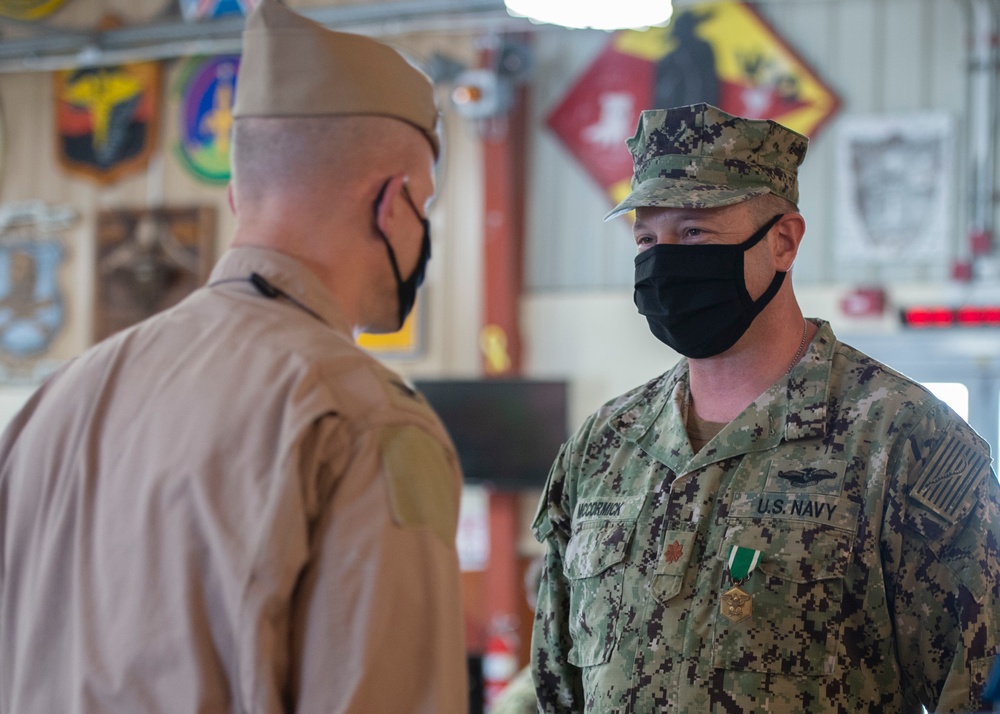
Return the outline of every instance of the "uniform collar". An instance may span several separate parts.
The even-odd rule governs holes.
[[[780,442],[823,436],[827,419],[828,392],[834,352],[837,340],[827,321],[812,319],[818,330],[804,356],[788,375],[777,382],[751,404],[696,455],[692,453],[686,431],[685,418],[689,395],[689,376],[687,359],[683,359],[674,369],[636,391],[619,406],[609,419],[613,429],[677,473],[685,473],[718,461],[776,447]]]
[[[303,307],[314,313],[326,324],[339,332],[352,334],[351,327],[330,292],[313,272],[297,259],[274,250],[253,246],[240,246],[228,249],[215,266],[209,278],[209,286],[243,280],[250,286],[250,276],[255,273]]]

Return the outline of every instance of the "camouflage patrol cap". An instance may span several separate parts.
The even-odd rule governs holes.
[[[243,37],[243,49],[234,109],[234,117],[289,117],[367,115],[391,117],[409,123],[423,133],[438,157],[440,145],[437,129],[438,116],[431,80],[391,47],[368,37],[330,30],[286,8],[274,0],[263,0],[247,19]]]
[[[703,208],[731,205],[770,192],[795,204],[798,202],[797,168],[804,159],[808,142],[807,138],[771,120],[754,120],[733,116],[713,106],[702,103],[670,109],[642,111],[635,135],[626,142],[633,157],[634,172],[630,194],[604,218],[608,220],[641,206]]]

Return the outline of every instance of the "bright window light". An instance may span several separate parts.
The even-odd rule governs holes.
[[[948,383],[928,382],[922,384],[936,396],[947,404],[961,417],[966,420],[968,419],[969,407],[969,391],[967,385],[960,383]]]
[[[572,28],[589,28],[605,30],[640,28],[665,24],[670,18],[672,9],[670,0],[619,0],[615,2],[570,0],[505,0],[509,13],[517,16],[526,17],[536,22],[556,24]]]

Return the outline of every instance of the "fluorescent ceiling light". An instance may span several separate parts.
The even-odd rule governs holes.
[[[510,14],[527,18],[535,22],[556,24],[572,28],[588,28],[608,30],[635,28],[663,25],[669,20],[672,11],[671,0],[504,0]]]

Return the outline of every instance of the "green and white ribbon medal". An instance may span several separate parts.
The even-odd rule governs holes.
[[[728,560],[730,575],[734,582],[734,587],[722,594],[720,602],[720,613],[733,623],[738,623],[752,616],[752,595],[745,592],[739,587],[748,578],[759,562],[761,551],[737,546],[732,546]]]
[[[728,560],[731,577],[736,584],[740,584],[748,578],[759,562],[761,551],[734,545],[731,549]]]

